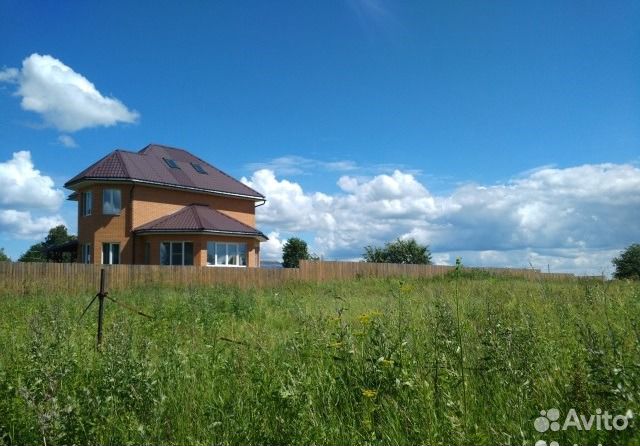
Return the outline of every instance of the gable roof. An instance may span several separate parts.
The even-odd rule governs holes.
[[[269,240],[262,232],[206,205],[192,204],[170,215],[164,216],[133,229],[136,234],[151,233],[192,233],[196,232],[211,233],[216,233],[222,235],[241,236],[256,237],[263,241]]]
[[[182,149],[169,147],[156,144],[150,144],[138,152],[115,150],[87,168],[65,183],[65,187],[72,189],[74,185],[86,181],[128,181],[139,182],[154,185],[226,195],[230,195],[257,200],[264,200],[264,196],[203,160]],[[165,159],[174,161],[177,168],[170,167]],[[198,164],[206,173],[200,173],[195,169]]]

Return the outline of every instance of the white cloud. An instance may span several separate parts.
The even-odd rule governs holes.
[[[282,260],[282,250],[285,240],[280,238],[280,233],[276,231],[272,231],[266,236],[270,239],[266,242],[260,244],[260,256],[261,260],[279,261],[280,263]]]
[[[6,210],[0,210],[0,233],[8,234],[13,237],[24,239],[34,239],[42,237],[52,228],[61,224],[64,224],[64,220],[58,215],[38,217],[36,218],[32,217],[31,213],[26,211]]]
[[[331,171],[351,171],[357,169],[356,163],[348,160],[340,160],[327,162],[294,155],[289,155],[276,158],[266,162],[260,163],[250,163],[245,166],[246,169],[252,171],[265,169],[270,170],[280,175],[297,175],[306,174],[312,171],[322,170]]]
[[[52,227],[65,222],[59,215],[47,215],[57,212],[60,208],[64,198],[63,192],[55,187],[53,180],[35,168],[29,151],[14,152],[11,159],[0,163],[0,227],[0,232],[16,238],[37,238],[45,234]],[[33,217],[34,212],[40,215]]]
[[[58,142],[64,146],[70,148],[77,148],[78,146],[77,142],[69,135],[64,134],[60,134],[58,138]]]
[[[270,170],[276,175],[285,175],[289,176],[308,175],[320,172],[337,172],[354,174],[371,175],[385,173],[389,173],[398,170],[416,175],[422,172],[416,169],[411,169],[400,164],[387,164],[383,163],[366,165],[360,165],[351,160],[344,160],[326,161],[294,155],[287,155],[263,162],[246,164],[244,168],[249,171],[253,172],[259,170]]]
[[[467,184],[446,195],[435,196],[411,174],[397,170],[391,175],[385,174],[366,179],[343,176],[337,182],[340,191],[333,195],[317,192],[305,192],[298,183],[276,177],[273,171],[266,169],[256,171],[245,183],[265,194],[268,202],[257,210],[258,223],[281,233],[313,232],[312,250],[329,258],[353,258],[361,254],[363,247],[369,244],[380,244],[398,237],[412,237],[431,246],[438,260],[449,262],[462,252],[475,264],[527,266],[529,261],[549,266],[553,270],[563,269],[583,273],[598,273],[611,260],[611,254],[640,238],[640,168],[627,164],[598,164],[561,169],[548,167],[533,170],[505,184],[488,186]]]
[[[18,83],[16,94],[22,98],[21,105],[23,109],[39,113],[47,124],[65,132],[74,132],[84,128],[100,126],[111,126],[120,122],[133,123],[139,119],[139,113],[130,110],[116,98],[103,96],[90,81],[59,60],[49,55],[34,54],[23,60],[22,69],[8,68],[0,72],[0,81]]]
[[[0,204],[0,208],[36,209],[55,210],[59,209],[65,196],[60,189],[56,189],[53,181],[49,176],[43,175],[35,168],[29,151],[14,152],[11,159],[0,163]]]
[[[7,68],[1,71],[0,72],[0,82],[8,82],[15,83],[19,77],[19,71],[15,68]]]

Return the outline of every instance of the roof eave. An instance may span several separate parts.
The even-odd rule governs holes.
[[[137,235],[146,235],[159,234],[168,235],[172,234],[181,235],[194,235],[211,234],[224,236],[256,238],[262,242],[270,240],[263,233],[259,232],[224,231],[201,229],[196,230],[190,229],[181,230],[177,229],[140,229],[132,231]]]
[[[143,184],[168,189],[174,189],[185,190],[219,196],[233,197],[255,201],[267,201],[263,195],[256,196],[241,194],[223,191],[199,188],[159,182],[129,178],[94,177],[84,177],[77,180],[68,182],[64,184],[64,187],[71,190],[77,190],[71,186],[76,186],[84,182],[104,182],[127,183]]]

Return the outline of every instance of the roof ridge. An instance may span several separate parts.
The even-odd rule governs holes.
[[[157,147],[165,149],[176,150],[182,151],[195,157],[194,155],[189,152],[185,149],[166,145],[157,143],[149,143],[139,151],[136,153],[141,153],[152,147]]]
[[[194,215],[194,217],[199,228],[204,229],[204,226],[201,220],[200,216],[198,212],[197,206],[194,204],[192,204],[188,206],[190,208]]]
[[[121,165],[121,166],[127,177],[131,177],[131,175],[129,171],[125,162],[122,157],[121,152],[120,150],[115,150],[114,152],[118,159]]]

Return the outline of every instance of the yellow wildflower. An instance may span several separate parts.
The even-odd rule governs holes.
[[[363,315],[358,316],[358,320],[364,325],[366,325],[370,324],[373,319],[378,317],[382,315],[382,313],[378,311],[370,311],[370,312],[362,314]]]
[[[364,389],[362,390],[362,394],[365,398],[369,398],[371,399],[376,397],[377,395],[377,391],[372,389]]]
[[[408,294],[409,293],[413,291],[413,286],[412,286],[408,284],[403,284],[400,288],[401,292]]]

